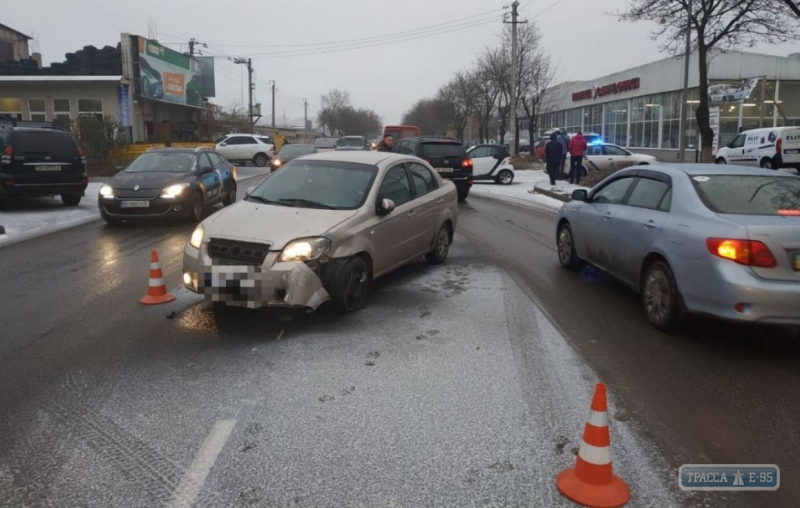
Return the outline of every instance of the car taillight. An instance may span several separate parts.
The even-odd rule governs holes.
[[[9,145],[5,150],[0,158],[0,163],[5,164],[9,164],[12,162],[13,148]]]
[[[13,148],[12,146],[8,146],[3,153],[4,156],[9,156],[9,157],[13,155]]]
[[[776,142],[776,153],[778,154],[782,154],[782,138],[778,138]]]
[[[709,252],[714,255],[724,259],[728,259],[743,265],[767,268],[773,268],[777,266],[777,262],[768,247],[763,243],[759,241],[732,239],[710,238],[706,241]]]
[[[472,168],[473,166],[473,162],[471,159],[467,158],[465,158],[462,162],[461,167],[464,168]]]
[[[85,163],[86,161],[85,153],[83,149],[82,148],[78,148],[78,153],[82,163]]]

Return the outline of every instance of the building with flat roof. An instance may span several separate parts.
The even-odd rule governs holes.
[[[682,99],[684,75],[684,57],[672,57],[591,80],[562,83],[550,89],[550,112],[541,115],[539,124],[543,132],[557,128],[566,129],[568,133],[591,132],[599,134],[608,142],[655,156],[664,161],[677,160],[680,136],[685,135],[687,151],[686,161],[694,161],[699,139],[695,112],[699,99],[699,78],[697,53],[690,56],[689,88],[687,96]],[[762,78],[743,100],[722,97],[730,100],[712,104],[712,109],[719,107],[718,146],[726,145],[742,130],[769,126],[800,125],[800,59],[795,56],[782,57],[735,51],[714,53],[709,62],[709,85],[727,84],[736,87],[745,79]],[[680,125],[680,109],[682,102],[686,110],[686,125]]]

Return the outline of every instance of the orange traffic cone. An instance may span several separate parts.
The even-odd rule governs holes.
[[[175,296],[167,291],[159,261],[157,251],[152,249],[151,254],[151,259],[149,281],[147,295],[140,300],[140,304],[151,305],[167,303],[176,299]]]
[[[561,494],[576,503],[593,508],[611,508],[623,506],[630,498],[630,489],[622,479],[613,474],[610,453],[610,437],[607,416],[606,386],[598,382],[593,396],[590,415],[585,427],[582,441],[579,450],[576,466],[566,470],[559,474],[556,481],[557,487]]]

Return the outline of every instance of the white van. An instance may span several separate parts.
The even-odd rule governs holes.
[[[775,127],[756,129],[742,132],[728,145],[719,149],[714,160],[719,164],[730,164],[760,167],[769,169],[786,168],[794,168],[800,170],[800,127]]]

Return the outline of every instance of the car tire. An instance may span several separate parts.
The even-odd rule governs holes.
[[[762,159],[760,163],[760,167],[764,169],[776,169],[772,159],[766,157]]]
[[[565,223],[558,229],[557,242],[557,250],[559,261],[562,267],[571,270],[575,270],[579,268],[581,264],[576,252],[574,241],[574,237],[569,224]]]
[[[462,202],[466,200],[468,196],[469,192],[469,188],[465,189],[459,188],[457,189],[458,201]]]
[[[202,196],[197,192],[195,192],[190,199],[188,205],[188,219],[190,222],[197,223],[201,222],[203,218],[204,205]]]
[[[77,206],[81,203],[82,196],[74,194],[61,194],[61,199],[64,205],[72,207]]]
[[[254,156],[252,161],[255,165],[259,167],[263,167],[267,165],[269,162],[269,158],[266,154],[262,153],[259,153]]]
[[[223,198],[222,202],[225,207],[232,205],[236,201],[236,197],[237,187],[235,183],[232,183],[229,191],[227,195]]]
[[[661,261],[656,261],[646,268],[641,291],[644,309],[648,320],[654,328],[664,331],[672,331],[678,326],[680,315],[680,298],[672,271],[668,265]]]
[[[726,165],[727,163],[727,162],[724,158],[720,157],[716,159],[715,163],[717,164]]]
[[[451,238],[449,226],[445,224],[439,230],[434,241],[434,246],[432,251],[426,254],[426,259],[428,263],[436,265],[445,263],[448,255],[451,242],[450,238]]]
[[[359,256],[355,256],[347,260],[335,276],[329,285],[329,294],[335,310],[340,313],[345,313],[354,311],[362,308],[365,304],[370,281],[369,267],[365,259]]]
[[[498,174],[495,180],[497,184],[506,185],[510,185],[513,181],[514,175],[511,171],[507,170],[501,170]]]

